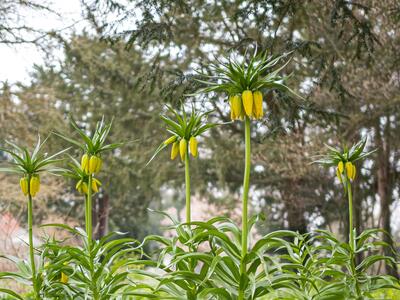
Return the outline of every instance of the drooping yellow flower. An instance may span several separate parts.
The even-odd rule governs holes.
[[[95,171],[94,173],[96,173],[100,172],[102,166],[102,162],[103,163],[101,158],[99,156],[98,159]]]
[[[28,179],[25,177],[24,177],[20,179],[20,186],[22,191],[25,196],[29,195],[28,194]]]
[[[99,189],[99,188],[102,184],[97,178],[93,178],[92,183],[92,190],[94,193],[98,193]]]
[[[168,145],[176,141],[177,137],[176,136],[172,136],[170,137],[162,143],[165,145]]]
[[[81,159],[81,168],[85,173],[89,173],[89,156],[88,154],[84,154]]]
[[[247,116],[251,117],[253,112],[253,101],[254,103],[253,95],[252,91],[248,90],[244,90],[246,91],[243,91],[242,96],[243,105],[245,112]]]
[[[235,95],[230,97],[231,109],[231,119],[234,120],[240,119],[242,115],[242,101],[240,95]]]
[[[186,139],[182,138],[179,145],[180,155],[182,161],[186,160],[185,159],[187,148],[187,143]]]
[[[101,160],[98,156],[94,155],[90,157],[89,164],[89,174],[91,174],[95,173],[100,170],[101,164]]]
[[[253,94],[253,103],[254,101],[253,108],[253,115],[255,119],[261,119],[263,116],[264,115],[263,110],[263,97],[261,92],[259,91],[255,91]]]
[[[350,162],[346,162],[345,166],[346,170],[346,173],[348,177],[350,180],[354,180],[355,178],[356,173],[356,169],[354,165]]]
[[[88,194],[88,186],[86,182],[82,182],[81,189],[84,194]]]
[[[179,152],[179,144],[178,142],[174,142],[172,145],[171,152],[171,160],[174,160],[177,156]]]
[[[189,145],[190,151],[193,157],[197,157],[198,153],[198,143],[196,138],[195,137],[191,137],[189,141]]]
[[[33,198],[36,195],[40,188],[40,179],[38,175],[33,175],[30,180],[30,184],[29,191],[30,189],[30,194]]]
[[[338,164],[337,168],[340,174],[343,174],[344,168],[343,160],[342,162],[341,160]]]

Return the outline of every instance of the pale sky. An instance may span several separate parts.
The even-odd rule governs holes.
[[[29,73],[32,69],[33,64],[35,63],[39,64],[43,62],[43,57],[39,50],[34,46],[26,44],[27,45],[7,46],[0,43],[0,82],[7,81],[13,83],[17,81],[22,81],[26,82],[29,78]],[[48,13],[45,14],[31,11],[26,12],[26,24],[40,29],[49,30],[53,29],[60,30],[78,22],[73,28],[80,30],[85,25],[82,20],[79,0],[52,0],[50,6],[55,11],[61,15],[59,16]],[[70,29],[63,31],[67,34],[72,31]],[[38,3],[42,3],[42,1],[37,1]]]

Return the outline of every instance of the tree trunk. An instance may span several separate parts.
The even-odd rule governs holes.
[[[99,239],[104,236],[108,233],[108,229],[109,209],[109,194],[105,193],[99,202],[99,208],[98,217],[99,223],[98,232],[98,237]]]
[[[389,174],[390,167],[389,156],[390,153],[389,144],[387,143],[389,126],[389,122],[388,119],[382,136],[380,128],[380,122],[379,119],[376,128],[376,136],[378,149],[377,182],[377,187],[381,209],[381,219],[380,226],[388,233],[383,235],[383,239],[390,247],[385,247],[384,254],[391,257],[396,258],[392,251],[393,247],[393,241],[391,235],[391,214],[390,210],[391,198],[391,186]],[[386,273],[398,278],[398,275],[396,266],[392,267],[385,265],[385,269]]]

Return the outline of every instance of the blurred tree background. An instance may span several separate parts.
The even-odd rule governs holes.
[[[108,119],[115,118],[110,141],[128,141],[127,145],[106,158],[103,192],[97,197],[96,212],[99,236],[110,230],[124,231],[139,239],[159,230],[159,217],[149,212],[147,208],[162,210],[183,206],[183,166],[177,161],[169,161],[167,152],[144,168],[156,147],[165,138],[158,116],[167,102],[177,107],[181,102],[214,109],[211,120],[225,122],[229,120],[227,100],[215,95],[188,97],[198,86],[194,80],[197,70],[206,71],[210,62],[232,50],[242,52],[248,47],[273,54],[292,51],[292,60],[283,71],[290,76],[288,84],[307,100],[302,101],[271,92],[267,98],[267,114],[263,122],[254,123],[251,199],[253,213],[263,212],[268,218],[258,227],[261,234],[277,228],[286,228],[303,232],[313,228],[328,228],[347,236],[348,228],[344,197],[333,170],[328,171],[311,164],[313,156],[323,151],[324,143],[350,145],[362,136],[369,135],[369,149],[378,148],[373,158],[360,165],[355,193],[356,224],[358,231],[379,226],[394,235],[394,241],[385,236],[386,241],[397,247],[400,235],[393,213],[399,212],[400,132],[400,5],[397,0],[373,1],[212,0],[153,0],[149,1],[81,0],[81,7],[86,26],[83,30],[76,29],[72,35],[49,31],[33,40],[24,40],[25,33],[13,23],[13,14],[23,8],[9,0],[0,5],[0,20],[8,20],[0,28],[0,42],[12,45],[16,42],[33,42],[45,52],[46,62],[33,68],[30,81],[12,84],[3,81],[0,97],[1,138],[33,143],[38,132],[43,135],[55,130],[71,134],[66,116],[71,113],[83,128],[91,130],[103,114]],[[209,203],[233,214],[239,202],[243,168],[241,164],[244,148],[239,137],[243,131],[240,123],[230,123],[212,130],[200,143],[200,158],[193,163],[194,191],[197,201]],[[46,202],[36,204],[44,216],[50,213],[78,220],[83,220],[83,206],[74,190],[74,183],[50,178],[57,181],[57,189],[42,194]],[[16,211],[24,209],[23,202],[15,200],[6,177],[0,186],[1,208]],[[63,142],[52,135],[49,146],[54,149],[64,146]],[[52,14],[51,4],[38,6],[33,2],[31,8],[45,10]]]

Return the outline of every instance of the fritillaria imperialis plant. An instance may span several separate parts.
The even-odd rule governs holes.
[[[390,246],[379,240],[378,234],[389,234],[381,230],[377,229],[366,230],[358,236],[353,224],[353,207],[352,184],[356,178],[356,162],[360,162],[377,150],[366,152],[364,151],[367,141],[366,137],[349,148],[337,149],[327,145],[329,152],[314,162],[327,166],[334,166],[336,169],[336,174],[348,198],[349,232],[349,241],[347,245],[340,242],[330,232],[319,230],[320,236],[316,237],[327,244],[324,249],[331,252],[331,259],[328,261],[330,269],[336,266],[336,281],[341,279],[348,291],[345,299],[363,299],[371,297],[371,292],[384,287],[391,288],[396,288],[396,279],[390,276],[384,276],[380,275],[372,276],[368,275],[369,268],[379,261],[392,265],[396,263],[393,258],[379,254],[382,247],[388,247]],[[360,255],[366,251],[365,259],[357,264],[356,256]]]
[[[100,172],[102,165],[102,160],[101,156],[104,152],[113,150],[123,145],[123,143],[104,144],[112,127],[112,121],[108,124],[105,123],[104,118],[96,124],[96,127],[94,131],[91,135],[86,134],[71,117],[70,122],[83,141],[79,141],[60,133],[55,133],[60,137],[77,147],[83,152],[81,159],[80,169],[74,160],[70,165],[72,169],[67,176],[72,177],[77,179],[76,187],[78,191],[85,195],[85,219],[86,231],[88,239],[88,245],[91,246],[93,229],[92,226],[92,194],[97,191],[101,183],[95,176]]]
[[[175,160],[179,153],[181,159],[185,166],[185,177],[186,199],[186,222],[191,223],[191,204],[190,199],[191,195],[190,182],[189,152],[194,157],[198,157],[198,142],[197,138],[202,134],[211,128],[217,126],[217,124],[209,123],[204,123],[205,120],[212,111],[208,111],[203,113],[197,112],[193,107],[190,115],[187,114],[182,106],[182,114],[170,107],[171,106],[166,106],[168,111],[172,117],[165,115],[160,116],[161,120],[166,124],[166,129],[171,136],[159,145],[154,154],[147,164],[149,164],[157,155],[161,151],[171,145],[171,159]]]
[[[263,93],[273,90],[279,90],[283,92],[289,92],[296,95],[283,83],[287,77],[278,74],[285,67],[287,63],[277,67],[282,60],[287,57],[288,53],[276,57],[270,56],[265,52],[258,54],[256,48],[254,53],[248,57],[248,51],[243,57],[235,56],[228,56],[223,60],[211,65],[212,75],[203,74],[201,75],[209,80],[197,80],[207,86],[197,92],[199,93],[220,92],[226,94],[230,100],[231,120],[244,119],[245,125],[245,167],[243,185],[242,218],[242,253],[241,251],[242,265],[240,274],[245,274],[246,270],[245,261],[248,249],[248,201],[251,161],[250,123],[251,119],[262,119],[264,114]],[[238,299],[243,299],[244,295],[242,290]]]
[[[52,155],[47,155],[42,153],[42,149],[47,139],[41,142],[39,137],[37,144],[32,153],[25,147],[21,147],[11,142],[5,141],[11,148],[0,148],[0,150],[10,155],[14,162],[10,162],[10,167],[1,168],[0,171],[5,172],[13,173],[20,176],[20,185],[22,193],[27,197],[28,207],[27,213],[28,217],[29,254],[30,260],[30,266],[25,266],[24,261],[16,264],[21,267],[21,274],[7,274],[1,273],[0,278],[9,277],[18,279],[24,282],[29,281],[32,283],[34,299],[38,300],[43,298],[42,292],[41,294],[42,284],[41,272],[37,272],[35,261],[35,251],[33,241],[33,199],[40,190],[40,174],[45,173],[59,173],[62,169],[52,166],[62,160],[56,157],[69,149],[66,149]],[[2,289],[1,291],[9,294],[15,297],[16,293],[10,290]]]

